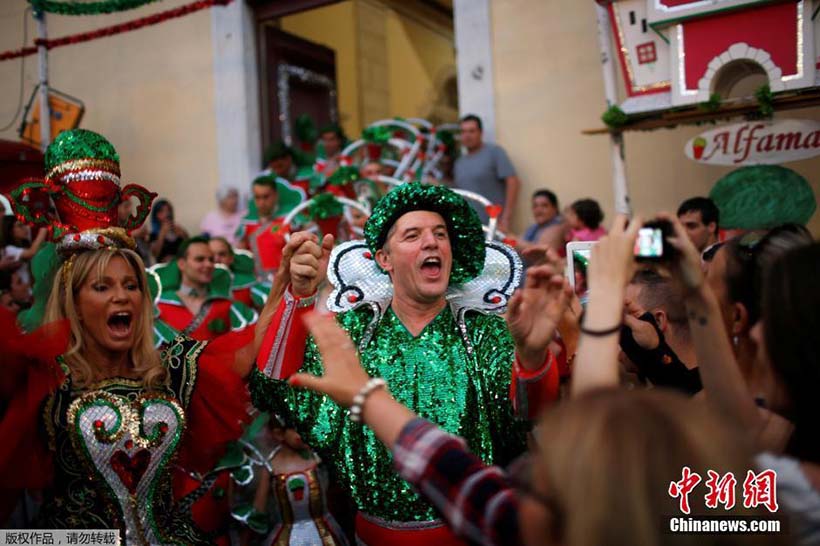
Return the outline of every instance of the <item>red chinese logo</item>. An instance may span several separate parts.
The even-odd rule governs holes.
[[[729,472],[723,476],[712,470],[708,470],[708,479],[705,484],[709,490],[705,497],[705,503],[707,508],[716,509],[720,503],[727,510],[731,510],[735,505],[735,489],[737,481],[732,472]]]
[[[669,486],[669,495],[674,498],[680,497],[680,509],[683,514],[690,514],[689,498],[688,500],[689,493],[703,480],[700,475],[692,472],[690,468],[687,466],[682,469],[682,479],[677,482],[671,482]]]
[[[748,508],[755,508],[763,506],[773,513],[779,511],[776,496],[776,471],[769,469],[759,473],[749,470],[743,483],[743,507]],[[704,483],[708,490],[704,497],[705,506],[710,509],[717,509],[721,504],[725,510],[731,510],[736,505],[736,494],[737,480],[732,472],[722,475],[712,470],[707,470],[708,479]],[[680,510],[683,514],[690,514],[691,510],[689,500],[689,496],[702,480],[701,476],[686,465],[682,470],[682,480],[670,482],[668,493],[673,498],[678,498]]]
[[[772,513],[776,512],[778,508],[776,497],[776,472],[770,469],[756,474],[753,471],[749,470],[743,484],[744,500],[743,505],[747,508],[753,508],[763,505]]]

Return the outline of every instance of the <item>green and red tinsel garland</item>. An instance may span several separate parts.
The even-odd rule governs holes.
[[[79,2],[76,0],[28,0],[32,7],[37,12],[45,12],[66,15],[88,15],[107,14],[130,10],[151,3],[157,2],[161,0],[96,0],[84,2]]]
[[[41,45],[49,49],[81,43],[119,34],[162,23],[166,21],[216,6],[225,6],[234,0],[197,0],[192,3],[123,23],[101,28],[96,30],[75,34],[54,39],[34,39],[35,46],[25,46],[19,49],[0,52],[0,61],[8,60],[35,54],[38,50],[37,46]]]

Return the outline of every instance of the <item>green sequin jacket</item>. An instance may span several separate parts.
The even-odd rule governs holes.
[[[490,464],[505,464],[524,451],[527,422],[516,418],[510,398],[514,345],[503,318],[468,311],[459,322],[448,305],[416,338],[410,334],[390,308],[376,325],[371,308],[363,306],[338,315],[338,320],[360,349],[362,363],[369,375],[385,379],[393,396],[422,417],[435,423],[448,432],[464,437],[471,451]],[[367,514],[390,521],[405,522],[435,520],[437,516],[432,507],[420,498],[394,471],[391,454],[367,427],[349,420],[346,411],[327,397],[311,391],[292,389],[285,380],[272,379],[257,369],[251,377],[251,395],[256,406],[275,413],[300,432],[303,438],[329,464],[333,478],[348,489],[358,509]],[[304,354],[304,363],[300,371],[321,375],[324,369],[315,343],[309,337]],[[276,335],[280,355],[296,349],[288,345],[281,325],[293,319],[286,306]],[[277,366],[261,366],[271,377],[281,376],[281,363]]]

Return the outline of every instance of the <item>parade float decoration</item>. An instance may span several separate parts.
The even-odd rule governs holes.
[[[368,216],[377,201],[396,186],[415,181],[438,184],[446,176],[441,163],[447,155],[453,161],[457,153],[458,125],[454,123],[435,125],[422,118],[395,118],[376,121],[363,130],[361,137],[344,146],[338,157],[339,168],[329,174],[319,160],[311,184],[313,199],[291,213],[284,223],[288,226],[296,222],[303,211],[339,209],[335,215],[326,213],[319,219],[311,212],[313,223],[331,218],[341,220],[342,215],[351,229],[349,235],[357,238],[357,227],[352,214]],[[505,240],[505,234],[498,231],[497,224],[502,207],[473,192],[455,189],[465,198],[475,202],[487,212],[489,219],[484,231],[488,240]],[[369,179],[360,175],[360,168],[369,163],[379,163],[384,174]],[[336,233],[338,221],[335,225],[328,223],[319,229],[324,233]],[[316,198],[332,194],[336,197],[335,202],[316,202]]]
[[[817,205],[812,189],[806,179],[790,169],[776,165],[751,165],[734,170],[716,182],[709,195],[721,212],[720,224],[722,229],[731,230],[740,230],[769,229],[788,223],[805,225],[816,211]]]
[[[685,154],[696,163],[731,166],[770,165],[807,158],[820,154],[820,124],[807,120],[770,120],[776,111],[820,105],[820,35],[818,14],[820,3],[805,0],[596,0],[599,42],[608,110],[601,116],[607,128],[588,130],[584,134],[610,134],[612,143],[613,181],[618,212],[630,212],[623,154],[623,132],[742,119],[742,123],[710,129],[686,143]],[[620,73],[626,96],[618,100],[616,72]],[[736,180],[750,180],[748,171]],[[769,180],[775,171],[765,169]]]

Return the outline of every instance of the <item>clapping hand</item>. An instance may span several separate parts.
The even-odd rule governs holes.
[[[558,325],[568,306],[572,290],[568,283],[552,263],[528,268],[525,286],[517,290],[509,302],[506,320],[511,334],[514,340],[521,365],[526,369],[535,370],[544,363],[548,346],[553,338]]]

